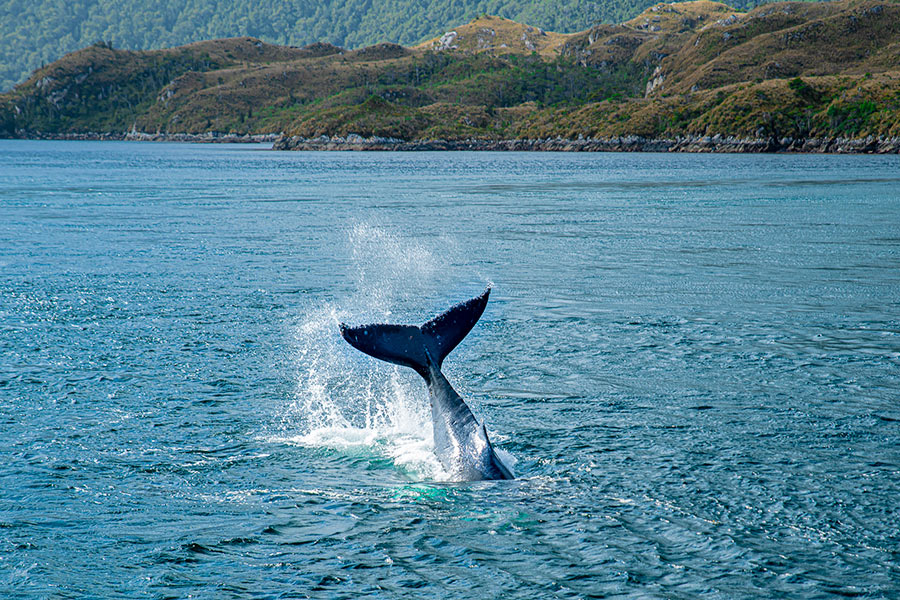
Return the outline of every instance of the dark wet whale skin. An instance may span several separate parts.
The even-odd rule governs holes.
[[[342,336],[354,347],[367,354],[385,361],[413,368],[422,376],[428,387],[434,430],[435,452],[443,467],[454,479],[462,481],[510,479],[514,476],[498,457],[489,439],[484,424],[479,424],[470,409],[441,372],[442,361],[468,333],[479,319],[485,308],[490,292],[489,287],[482,295],[455,306],[420,327],[405,325],[377,324],[349,327],[342,323],[340,329]]]
[[[450,384],[439,368],[432,367],[428,384],[434,431],[435,451],[444,469],[460,479],[465,481],[488,479],[512,479],[513,475],[497,456],[489,440],[484,425],[478,423],[470,409]]]

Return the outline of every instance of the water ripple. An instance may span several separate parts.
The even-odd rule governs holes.
[[[154,144],[0,141],[0,453],[0,595],[7,597],[229,597],[624,598],[893,597],[900,595],[898,552],[900,323],[897,157],[490,154],[266,153],[248,147]],[[335,326],[341,319],[419,322],[493,281],[496,291],[481,323],[449,358],[444,370],[515,465],[518,480],[502,482],[448,483],[433,453],[424,388],[415,374],[372,362],[342,342]]]

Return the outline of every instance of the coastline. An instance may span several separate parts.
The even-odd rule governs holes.
[[[671,138],[650,138],[634,135],[603,138],[581,137],[574,139],[560,137],[537,139],[506,139],[494,140],[474,138],[459,140],[434,139],[414,140],[378,136],[364,137],[354,134],[343,136],[321,136],[314,138],[276,134],[177,133],[150,133],[131,131],[125,132],[48,133],[20,132],[16,139],[49,140],[171,142],[194,143],[273,143],[272,149],[283,151],[509,151],[596,152],[673,152],[696,153],[798,153],[821,154],[900,154],[900,137],[870,136],[863,138],[828,137],[824,138],[744,138],[723,135],[703,136],[682,136]]]
[[[273,143],[273,150],[326,151],[553,151],[576,152],[677,152],[700,153],[804,153],[857,154],[900,154],[900,137],[834,138],[741,138],[730,136],[686,136],[671,138],[648,138],[640,136],[627,136],[603,138],[563,138],[492,140],[479,139],[451,140],[417,140],[409,141],[396,138],[376,137],[365,138],[352,134],[347,136],[307,138],[296,136],[281,136]]]

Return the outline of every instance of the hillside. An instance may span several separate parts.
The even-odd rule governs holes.
[[[11,92],[0,96],[0,134],[26,136],[83,132],[283,133],[296,139],[324,136],[375,136],[405,140],[493,140],[637,136],[656,139],[686,136],[725,136],[769,140],[900,136],[900,3],[877,0],[847,0],[817,4],[789,2],[764,5],[745,13],[720,3],[702,1],[654,5],[635,18],[616,25],[598,25],[574,34],[553,33],[498,17],[483,16],[411,48],[386,43],[352,51],[321,43],[299,48],[276,46],[248,37],[195,43],[171,49],[135,52],[94,44],[39,70]],[[768,141],[755,149],[774,149]]]
[[[597,22],[618,22],[633,17],[652,4],[653,0],[443,0],[323,0],[317,2],[300,2],[288,0],[20,0],[0,0],[0,91],[6,91],[25,79],[35,69],[73,51],[101,41],[126,49],[157,49],[217,38],[254,37],[268,43],[299,46],[321,41],[352,48],[384,42],[414,44],[482,14],[493,14],[554,31],[579,31]],[[759,4],[761,0],[737,0],[736,7],[747,8]]]

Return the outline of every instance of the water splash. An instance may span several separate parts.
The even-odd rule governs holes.
[[[380,320],[387,319],[398,306],[427,295],[434,290],[436,280],[440,273],[440,265],[434,251],[420,242],[400,238],[379,227],[368,224],[356,224],[349,232],[349,241],[358,299],[353,308],[374,314],[354,315],[355,319],[370,317]]]
[[[389,320],[394,309],[420,297],[424,289],[434,286],[434,275],[439,269],[435,253],[420,243],[403,240],[381,228],[362,223],[352,228],[348,235],[357,290],[340,303],[321,302],[308,307],[293,330],[293,369],[296,379],[294,398],[284,416],[285,429],[291,433],[280,438],[285,442],[310,447],[361,451],[388,458],[412,479],[447,479],[434,453],[430,412],[422,384],[415,375],[373,360],[350,348],[337,332],[341,320],[356,322]]]

